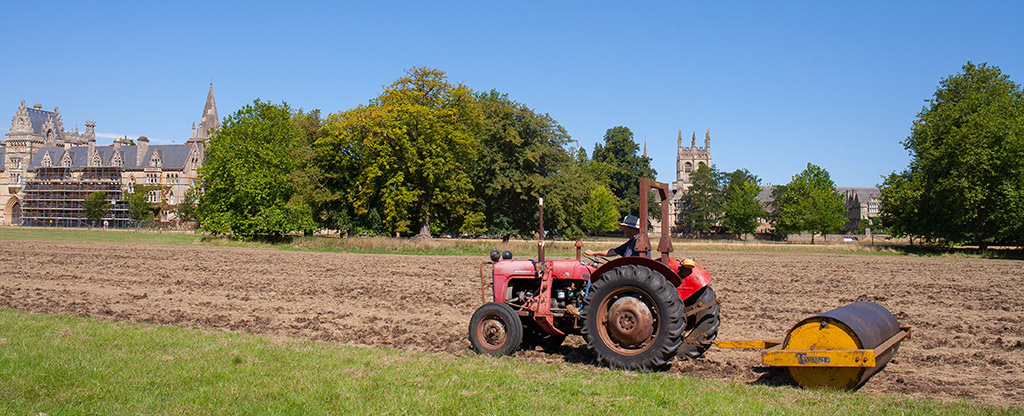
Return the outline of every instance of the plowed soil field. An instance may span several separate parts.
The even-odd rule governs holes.
[[[459,354],[471,354],[466,336],[469,318],[480,302],[479,257],[448,257],[297,252],[241,248],[18,241],[1,241],[0,246],[0,307],[36,312],[71,314],[115,320],[141,321],[317,339],[359,345]],[[896,315],[901,324],[914,327],[911,339],[903,343],[895,359],[861,390],[940,399],[960,398],[1000,405],[1021,406],[1024,394],[1024,261],[770,252],[690,252],[713,276],[712,284],[722,303],[721,339],[780,339],[799,319],[855,301],[866,300],[882,304]],[[669,373],[751,383],[786,384],[784,374],[761,367],[758,352],[712,349],[701,360],[676,359]],[[591,361],[579,337],[571,337],[559,352],[523,351],[516,354],[523,360],[566,362],[589,367]]]

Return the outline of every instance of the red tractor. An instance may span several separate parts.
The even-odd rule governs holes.
[[[543,200],[540,205],[540,238],[537,260],[513,260],[511,253],[491,253],[492,274],[491,301],[477,309],[470,321],[469,338],[474,349],[480,353],[502,355],[513,353],[524,344],[540,346],[548,350],[560,346],[568,334],[582,335],[599,362],[614,368],[645,370],[664,368],[679,352],[694,358],[703,355],[717,335],[719,324],[719,308],[716,296],[709,284],[711,278],[707,271],[692,261],[668,257],[673,250],[669,233],[663,231],[658,248],[660,259],[649,258],[651,247],[648,234],[647,197],[650,190],[657,190],[661,199],[661,224],[669,225],[668,184],[644,178],[640,180],[640,229],[635,248],[637,256],[619,258],[606,262],[588,255],[581,259],[582,242],[576,242],[576,260],[546,260],[544,255]],[[484,303],[488,297],[482,264],[481,273]]]

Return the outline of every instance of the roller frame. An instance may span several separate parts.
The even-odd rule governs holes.
[[[905,339],[910,339],[911,326],[901,326],[899,332],[874,349],[834,350],[783,350],[781,341],[755,340],[725,341],[712,341],[717,347],[725,349],[763,349],[762,360],[767,366],[784,367],[876,367],[875,357],[883,354]]]

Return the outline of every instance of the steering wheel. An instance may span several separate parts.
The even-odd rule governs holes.
[[[602,256],[593,256],[581,253],[582,257],[586,258],[591,264],[595,266],[599,266],[607,262],[606,258]]]

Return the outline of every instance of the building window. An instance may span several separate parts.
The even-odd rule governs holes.
[[[151,203],[158,203],[159,201],[159,191],[155,190],[152,190],[148,192],[147,197],[147,201]]]
[[[42,160],[42,166],[45,167],[51,167],[52,165],[52,161],[47,157]]]
[[[14,178],[13,182],[16,184],[20,184],[21,182],[21,174],[19,173],[14,173]]]
[[[65,167],[71,167],[72,163],[71,159],[69,158],[64,158],[62,161],[62,166]]]
[[[687,174],[692,172],[692,165],[690,162],[686,162],[684,166],[684,173],[688,173]]]
[[[13,166],[12,168],[15,169],[20,169],[22,166],[22,162],[20,158],[13,158],[12,157],[11,162]]]
[[[150,184],[158,184],[160,179],[160,174],[158,173],[147,173],[147,183]]]

